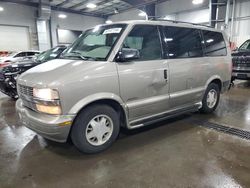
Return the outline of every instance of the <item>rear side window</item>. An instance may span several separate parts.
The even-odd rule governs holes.
[[[163,40],[165,44],[164,54],[165,58],[167,57],[171,59],[182,58],[187,58],[202,57],[203,55],[202,43],[202,39],[200,31],[196,29],[185,28],[168,26],[164,28],[164,35],[165,35]]]
[[[144,61],[161,59],[162,52],[160,38],[157,26],[143,25],[136,25],[125,39],[123,44],[123,48],[137,49],[140,53],[140,59],[137,61]]]
[[[25,57],[27,55],[26,52],[22,52],[18,53],[15,57]]]
[[[223,33],[210,31],[202,30],[204,39],[202,42],[204,45],[205,43],[205,55],[208,56],[225,56],[227,55],[227,51],[225,42],[222,34]]]
[[[33,56],[38,53],[34,52],[27,52],[27,56]]]

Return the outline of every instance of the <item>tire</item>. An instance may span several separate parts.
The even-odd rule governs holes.
[[[220,97],[220,90],[218,85],[214,83],[210,83],[208,86],[203,98],[202,103],[202,109],[201,107],[200,112],[208,114],[209,113],[211,113],[215,111],[219,103]],[[212,100],[215,99],[212,97],[211,96],[209,100],[209,96],[213,95],[213,92],[215,97],[216,97],[216,101]]]
[[[77,148],[80,151],[87,154],[91,154],[98,153],[105,150],[111,146],[117,138],[119,134],[120,128],[119,114],[111,107],[107,105],[99,105],[93,105],[88,107],[79,113],[73,125],[71,132],[71,138],[73,143]]]

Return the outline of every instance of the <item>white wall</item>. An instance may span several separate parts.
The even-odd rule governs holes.
[[[191,0],[171,0],[156,5],[156,15],[159,16],[166,17],[167,19],[174,20],[196,23],[208,24],[209,22],[210,11],[209,8],[209,0],[204,0],[204,3],[200,5],[193,5]],[[235,13],[236,20],[234,24],[231,41],[236,43],[237,47],[245,41],[245,40],[250,39],[250,0],[236,0],[236,4]],[[135,20],[144,18],[138,16],[139,10],[132,9],[128,11],[109,17],[112,21]],[[229,22],[229,26],[226,31],[230,37],[232,31],[230,30],[231,22]],[[221,9],[222,19],[224,19],[225,7]],[[231,19],[231,14],[230,17]]]
[[[118,14],[114,15],[109,17],[108,19],[112,20],[114,22],[120,21],[131,20],[141,20],[145,19],[144,17],[140,17],[138,14],[140,13],[140,10],[136,9],[131,9],[131,10]]]
[[[204,9],[200,10],[196,10],[191,12],[186,12],[171,14],[166,16],[166,18],[172,20],[176,20],[181,21],[194,23],[207,24],[209,23],[209,17],[210,13],[209,9]]]
[[[53,11],[51,15],[52,39],[53,46],[55,46],[58,44],[57,35],[57,28],[69,30],[83,31],[94,26],[99,24],[103,24],[105,21],[104,19],[95,17],[85,16],[77,14],[65,13],[63,13],[67,15],[67,17],[66,19],[62,19],[58,18],[58,14],[62,13],[60,12]]]
[[[241,45],[245,40],[250,39],[250,1],[240,0],[235,0],[237,1],[235,9],[235,14],[236,20],[234,24],[233,35],[232,39],[235,43],[236,41],[237,46]]]
[[[191,0],[171,0],[156,5],[156,15],[159,16],[167,16],[167,19],[175,20],[179,20],[188,22],[201,23],[208,23],[209,21],[209,0],[204,0],[204,3],[201,5],[193,5]],[[114,21],[135,20],[141,20],[146,19],[137,15],[141,12],[137,9],[131,9],[131,10],[115,15],[109,17],[110,20]]]
[[[0,25],[7,25],[24,26],[29,28],[29,32],[31,44],[30,43],[31,49],[38,49],[38,42],[36,21],[37,19],[37,8],[18,4],[10,3],[4,3],[0,1],[0,6],[4,7],[4,11],[0,12]],[[79,14],[63,13],[69,16],[65,19],[59,19],[58,14],[63,12],[52,11],[51,17],[52,35],[52,48],[58,44],[57,40],[57,36],[56,32],[57,28],[83,31],[98,24],[102,24],[106,21],[104,19],[95,17],[85,16]],[[48,49],[50,46],[50,38],[49,36],[48,43]],[[48,30],[47,33],[50,37],[50,34]]]
[[[198,5],[194,5],[192,4],[192,0],[172,0],[168,1],[165,2],[161,3],[160,3],[156,5],[156,15],[158,16],[162,16],[169,15],[182,12],[192,11],[201,9],[208,8],[209,4],[209,0],[204,0],[204,2],[202,4]]]
[[[4,9],[4,11],[0,12],[0,24],[3,25],[22,26],[28,27],[29,28],[30,42],[31,43],[30,46],[32,49],[38,49],[37,39],[36,30],[36,8],[25,6],[19,4],[9,3],[1,3],[0,1],[0,7],[1,5]]]

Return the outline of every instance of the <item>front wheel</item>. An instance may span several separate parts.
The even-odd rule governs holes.
[[[212,83],[210,84],[209,84],[207,89],[204,95],[202,102],[202,108],[199,110],[203,113],[212,113],[217,107],[219,102],[220,96],[220,90],[217,84],[213,83]]]
[[[112,107],[105,105],[94,105],[88,107],[81,112],[77,116],[71,131],[71,137],[72,141],[77,148],[82,152],[91,154],[100,152],[109,148],[116,139],[119,133],[120,127],[119,118],[118,114]]]

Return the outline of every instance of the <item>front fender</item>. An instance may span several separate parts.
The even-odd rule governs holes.
[[[97,94],[90,95],[86,97],[85,97],[79,101],[70,109],[69,114],[77,114],[81,109],[85,107],[89,104],[95,102],[99,100],[112,100],[120,104],[120,105],[124,111],[127,116],[127,110],[126,106],[121,98],[115,94],[111,93],[95,93]]]

